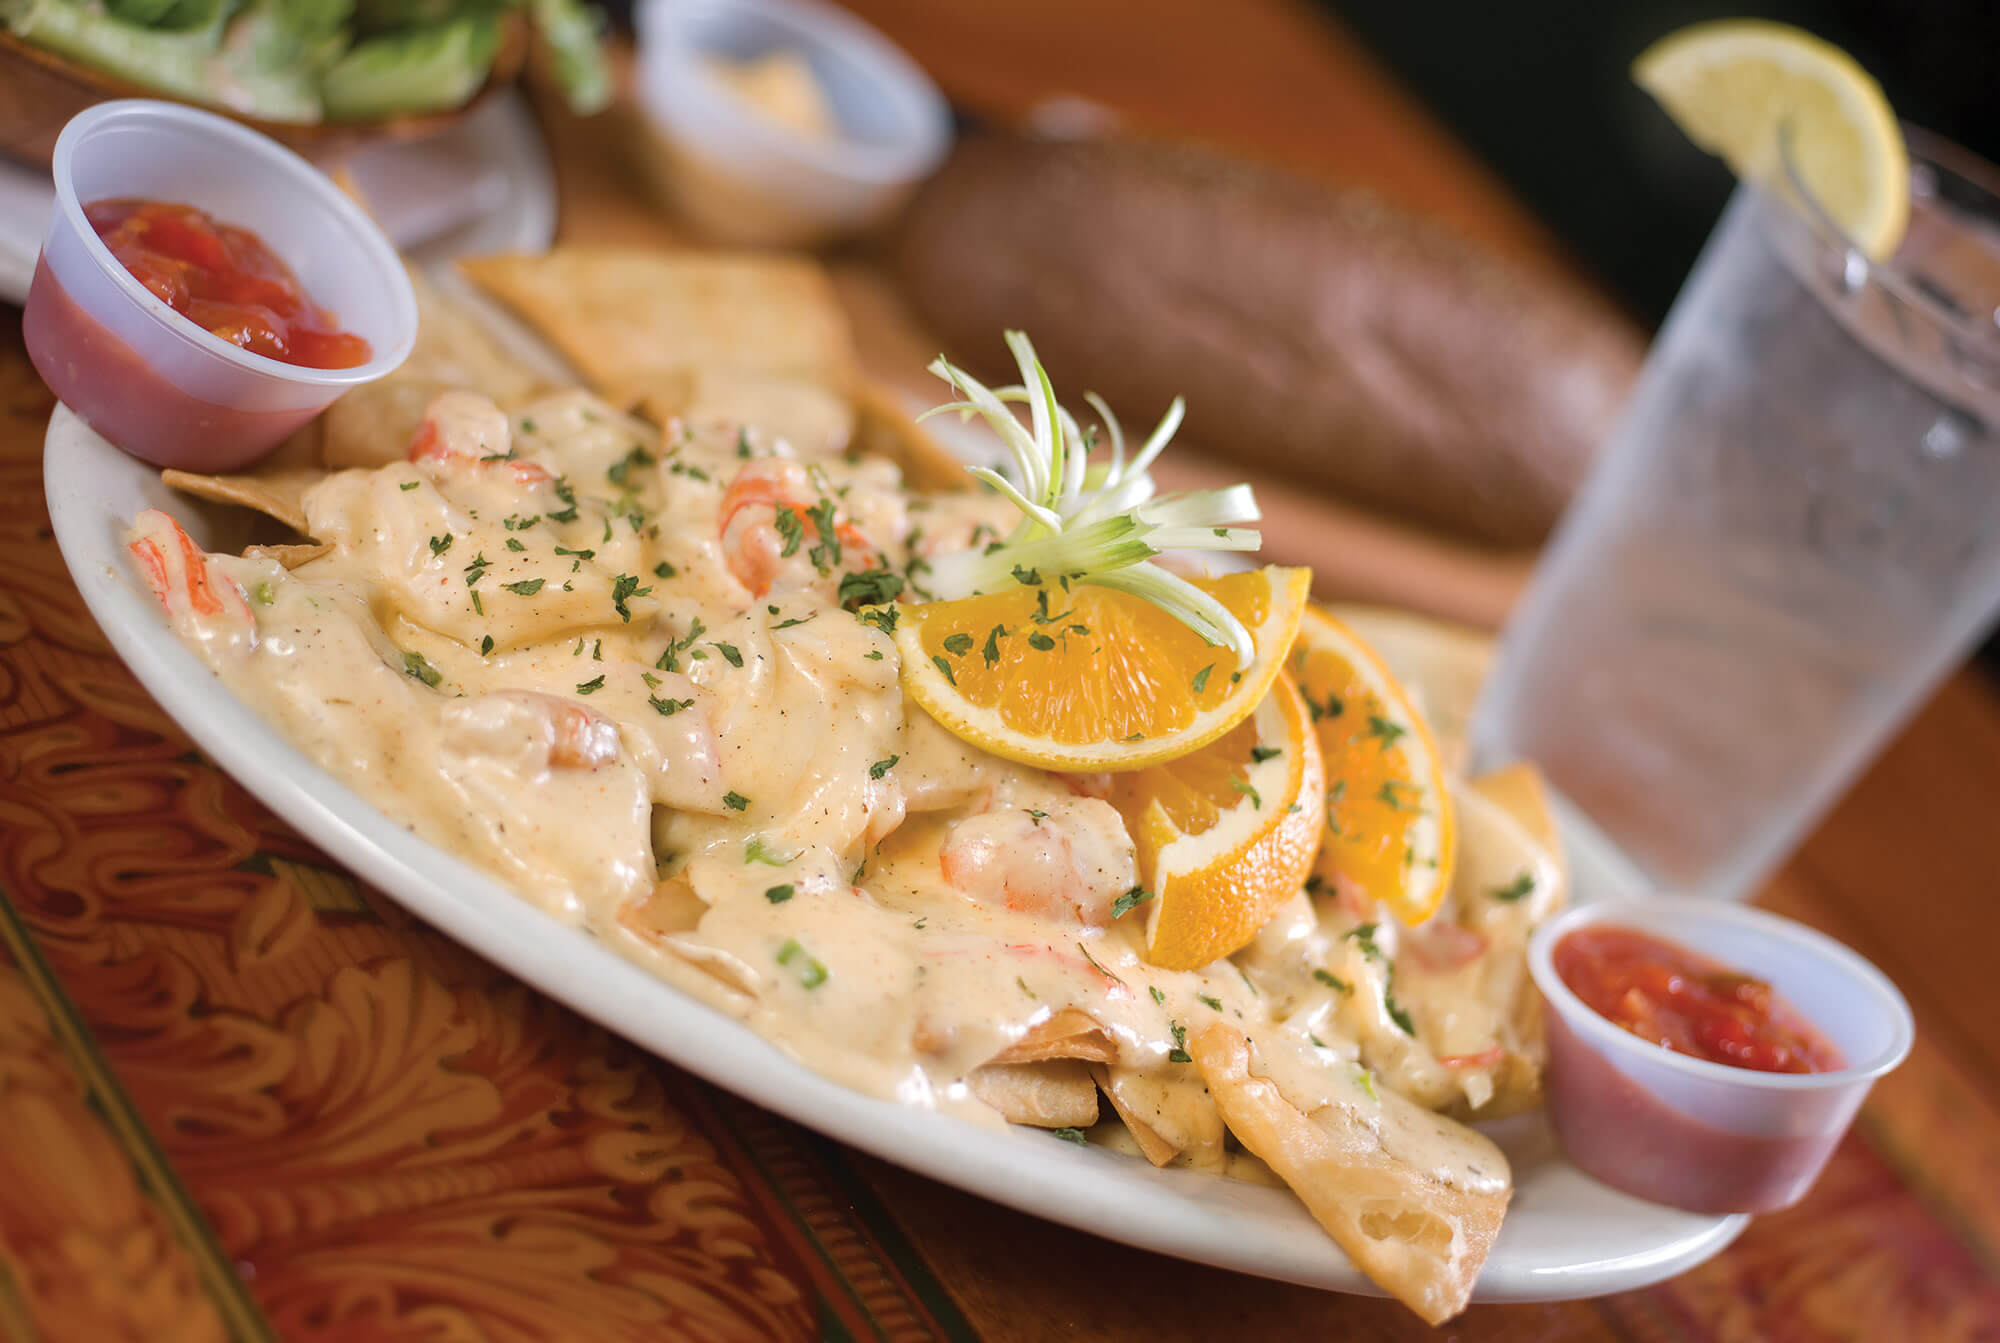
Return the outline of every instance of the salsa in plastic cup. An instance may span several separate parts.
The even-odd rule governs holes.
[[[60,399],[113,444],[151,463],[200,472],[236,471],[259,459],[343,392],[389,373],[407,356],[417,332],[416,300],[400,258],[376,226],[317,169],[266,137],[225,117],[151,99],[98,104],[72,119],[57,142],[52,165],[57,198],[23,317],[24,339],[37,370]],[[367,358],[348,367],[319,368],[287,363],[223,339],[176,310],[115,257],[85,212],[91,203],[138,198],[189,205],[259,237],[309,294],[338,313],[339,326],[367,344]]]

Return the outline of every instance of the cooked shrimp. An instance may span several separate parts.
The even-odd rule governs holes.
[[[1106,802],[1081,797],[1073,801],[1050,803],[1050,810],[1007,808],[976,814],[955,823],[939,855],[946,883],[976,902],[1026,914],[1075,920],[1097,926],[1110,923],[1115,900],[1138,883],[1133,850],[1117,812]]]
[[[428,404],[408,450],[408,460],[443,465],[489,465],[504,462],[523,484],[535,484],[552,480],[551,473],[536,463],[512,460],[511,428],[506,416],[490,399],[472,392],[455,390],[442,392]]]
[[[886,558],[866,534],[839,514],[835,502],[815,488],[808,470],[799,462],[769,457],[749,461],[735,476],[723,494],[718,513],[718,529],[725,561],[732,575],[759,598],[781,583],[788,588],[806,587],[820,577],[820,562],[835,571],[886,565]],[[832,554],[815,558],[814,550],[826,548],[819,520],[830,517],[833,523]]]
[[[619,759],[621,744],[618,725],[602,715],[563,697],[530,691],[502,691],[455,701],[444,709],[448,746],[464,755],[493,757],[524,765],[536,772],[549,769],[593,770]]]
[[[157,509],[146,509],[136,517],[128,549],[147,584],[170,616],[220,617],[254,631],[254,621],[244,592],[230,576],[215,567],[215,558],[205,554],[172,517]]]

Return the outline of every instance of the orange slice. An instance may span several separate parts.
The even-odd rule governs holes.
[[[1249,666],[1240,668],[1229,649],[1208,644],[1180,620],[1140,597],[1101,587],[1047,583],[901,609],[896,636],[906,691],[949,732],[995,754],[1045,769],[1073,772],[1130,771],[1190,753],[1234,728],[1264,699],[1295,636],[1310,584],[1309,569],[1271,568],[1193,581],[1227,607],[1249,631],[1255,652]]]
[[[1455,819],[1439,751],[1428,725],[1379,656],[1347,626],[1321,610],[1308,607],[1287,669],[1297,682],[1315,729],[1328,780],[1326,833],[1318,855],[1318,875],[1350,882],[1366,895],[1385,902],[1402,923],[1415,925],[1432,915],[1449,889],[1455,858]]]
[[[1282,675],[1251,716],[1204,748],[1170,762],[1115,777],[1111,796],[1135,841],[1142,880],[1154,897],[1147,905],[1147,959],[1165,968],[1189,971],[1246,946],[1279,903],[1296,893],[1311,871],[1324,822],[1324,780],[1319,749],[1297,690]]]

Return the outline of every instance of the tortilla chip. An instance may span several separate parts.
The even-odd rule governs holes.
[[[1123,1101],[1114,1086],[1111,1076],[1112,1070],[1103,1065],[1091,1065],[1091,1072],[1094,1080],[1149,1162],[1156,1167],[1165,1166],[1179,1154],[1180,1148],[1157,1130],[1132,1106]]]
[[[330,469],[375,468],[406,459],[414,435],[428,405],[440,393],[456,385],[432,379],[399,374],[352,390],[335,401],[322,415],[321,461]]]
[[[332,552],[335,547],[326,543],[312,543],[291,545],[253,545],[246,548],[244,554],[246,558],[274,560],[287,570],[292,570]]]
[[[203,475],[169,468],[162,471],[162,482],[169,487],[202,499],[249,508],[270,517],[303,535],[310,535],[309,526],[303,507],[303,498],[306,491],[324,477],[324,472],[316,470],[292,470],[250,475]]]
[[[715,252],[566,247],[542,255],[506,254],[460,261],[464,273],[553,344],[599,389],[609,390],[660,368],[714,368],[795,378],[834,389],[852,383],[856,357],[846,319],[823,268],[804,258]]]
[[[616,405],[635,408],[644,419],[663,428],[674,419],[697,425],[718,423],[749,430],[751,441],[762,449],[781,439],[802,459],[835,455],[848,447],[855,429],[855,412],[844,397],[820,384],[796,378],[713,368],[657,370],[608,390],[605,399]]]
[[[1204,1170],[1222,1167],[1224,1127],[1219,1110],[1205,1088],[1193,1078],[1115,1066],[1092,1065],[1092,1076],[1151,1163],[1159,1167],[1185,1154],[1188,1165]]]
[[[480,392],[506,409],[541,393],[547,384],[539,374],[509,352],[489,327],[488,320],[446,294],[417,268],[408,267],[417,299],[419,322],[417,338],[410,355],[391,377]]]
[[[1067,1061],[1026,1064],[988,1064],[969,1072],[965,1080],[971,1093],[1000,1113],[1008,1122],[1047,1128],[1087,1127],[1098,1121],[1098,1091],[1085,1064]]]
[[[851,453],[884,457],[897,463],[908,486],[921,491],[945,491],[968,488],[975,482],[963,463],[903,409],[899,398],[891,389],[869,381],[860,385],[854,393],[856,423],[850,446]]]
[[[1375,1282],[1431,1324],[1439,1324],[1463,1310],[1498,1230],[1511,1192],[1511,1175],[1504,1155],[1486,1137],[1431,1115],[1389,1090],[1351,1105],[1338,1099],[1304,1114],[1269,1078],[1252,1073],[1250,1042],[1239,1030],[1218,1023],[1192,1039],[1187,1048],[1237,1139],[1282,1177],[1351,1260]],[[1500,1178],[1495,1187],[1457,1187],[1394,1153],[1382,1135],[1406,1124],[1431,1126],[1457,1156]]]
[[[1079,1008],[1066,1007],[1034,1026],[1016,1042],[990,1059],[989,1064],[1010,1064],[1062,1060],[1073,1060],[1108,1064],[1118,1061],[1115,1041],[1094,1019]]]

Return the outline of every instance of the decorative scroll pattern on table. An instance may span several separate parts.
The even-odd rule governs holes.
[[[51,406],[15,344],[0,351],[0,496],[14,502],[0,529],[0,867],[14,949],[0,965],[0,1329],[29,1338],[168,1341],[271,1337],[362,1343],[804,1339],[819,1336],[928,1338],[957,1322],[928,1310],[876,1240],[801,1207],[833,1208],[795,1128],[766,1120],[753,1137],[733,1132],[702,1086],[529,991],[337,870],[195,752],[111,654],[65,576],[41,503],[39,439]],[[790,1168],[793,1207],[773,1200],[764,1168]]]

